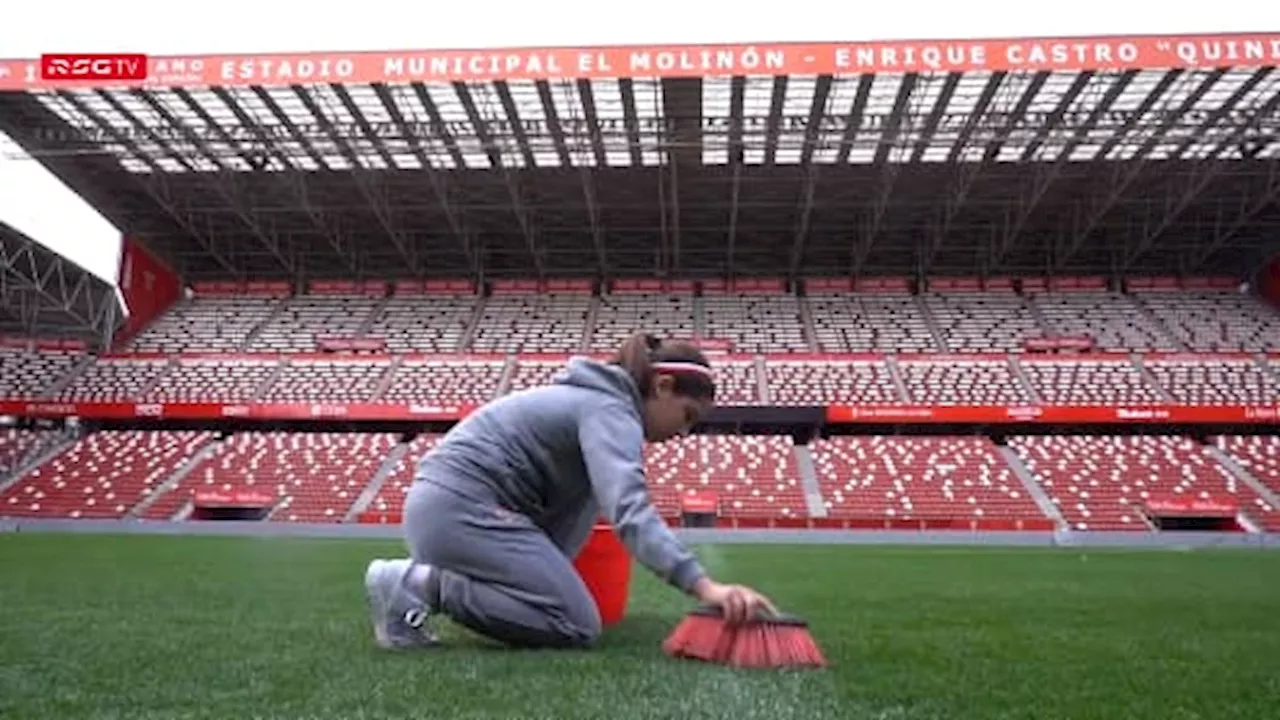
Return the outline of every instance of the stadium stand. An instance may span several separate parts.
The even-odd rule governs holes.
[[[814,440],[811,448],[825,505],[831,517],[863,520],[924,519],[946,523],[973,520],[1042,520],[1044,516],[1026,489],[998,453],[995,444],[986,437],[935,436],[931,437],[839,436]]]
[[[545,295],[495,295],[488,298],[478,317],[470,350],[477,352],[576,352],[582,349],[592,297],[580,294],[549,294]]]
[[[807,299],[818,351],[832,353],[867,352],[936,352],[939,347],[914,296],[907,294],[881,294],[811,292]]]
[[[0,227],[4,332],[21,327],[22,340],[0,337],[0,402],[5,414],[64,423],[57,436],[0,435],[0,516],[187,518],[194,492],[261,489],[274,499],[269,519],[286,522],[338,522],[399,514],[414,460],[474,405],[549,381],[571,353],[610,354],[635,330],[704,341],[720,377],[717,428],[750,426],[752,434],[697,435],[645,450],[655,498],[670,519],[691,489],[716,492],[725,519],[928,521],[931,527],[1057,522],[1055,507],[1070,529],[1150,531],[1143,502],[1169,496],[1236,503],[1256,523],[1277,528],[1276,422],[1280,421],[1280,318],[1273,255],[1276,141],[1248,119],[1275,115],[1278,71],[1270,66],[1205,68],[1158,44],[1178,47],[1187,38],[1131,39],[1146,45],[1131,68],[1119,61],[1062,63],[1049,53],[1032,72],[958,66],[935,73],[915,72],[894,45],[813,45],[802,62],[791,48],[751,48],[775,66],[757,78],[740,65],[720,77],[503,77],[454,74],[407,84],[398,56],[362,63],[360,74],[341,83],[301,84],[265,71],[261,56],[209,60],[206,67],[254,67],[256,91],[185,76],[127,89],[18,84],[0,60],[0,127],[124,229],[120,287],[132,316],[86,306],[87,286],[115,298],[115,288],[56,281],[35,262],[38,245]],[[433,129],[423,143],[370,131],[402,119]],[[1095,435],[1093,426],[1153,425],[1161,435]],[[246,151],[260,123],[273,125],[261,157]],[[1010,47],[969,41],[973,49],[1010,62]],[[707,55],[704,47],[659,56],[651,66]],[[1050,436],[999,429],[1006,422],[1043,424]],[[989,118],[1021,118],[1016,129],[992,128]],[[178,142],[219,133],[243,142]],[[885,434],[843,436],[842,423]],[[28,471],[42,450],[70,446]],[[843,51],[856,61],[857,73],[833,61]],[[1123,53],[1105,37],[1080,42]],[[67,280],[71,264],[43,258]]]
[[[1023,357],[1018,362],[1020,370],[1041,402],[1052,404],[1105,406],[1110,405],[1163,403],[1165,399],[1158,388],[1149,383],[1131,359],[1122,355],[1109,357],[1065,359]]]
[[[1280,403],[1280,381],[1253,357],[1216,357],[1171,359],[1144,358],[1143,365],[1168,396],[1176,402],[1192,405],[1266,405]]]
[[[788,436],[729,435],[693,435],[646,447],[645,460],[648,477],[658,511],[668,518],[678,516],[681,508],[681,495],[691,491],[713,492],[718,500],[719,514],[723,517],[803,518],[809,515],[803,488],[796,468],[793,441]]]
[[[213,454],[201,460],[184,479],[148,507],[141,516],[154,520],[165,520],[179,515],[190,502],[195,492],[206,489],[223,491],[258,490],[276,499],[269,519],[286,522],[341,522],[366,486],[370,483],[382,462],[395,443],[395,436],[387,433],[292,432],[248,432],[233,435],[221,443]]]
[[[1213,446],[1224,452],[1274,496],[1280,496],[1280,436],[1258,436],[1222,435],[1209,439]],[[1280,532],[1280,504],[1275,497],[1267,499],[1255,494],[1252,504],[1245,503],[1246,511],[1256,516],[1264,528],[1271,532]]]
[[[800,304],[795,296],[781,293],[769,294],[735,293],[723,295],[704,295],[701,299],[705,336],[731,342],[736,353],[781,353],[807,350]]]
[[[396,296],[389,297],[378,309],[368,327],[367,336],[385,338],[387,349],[392,353],[427,354],[451,353],[462,350],[478,307],[483,301],[475,295]]]
[[[276,376],[282,365],[274,358],[250,357],[230,358],[176,358],[171,361],[171,370],[149,389],[139,395],[139,399],[148,402],[246,402],[259,398],[266,387]]]
[[[775,358],[766,359],[765,368],[770,405],[822,405],[846,403],[890,404],[904,402],[886,360],[798,359]]]
[[[418,357],[403,360],[395,370],[385,392],[380,396],[387,402],[411,404],[418,403],[431,403],[449,405],[480,405],[497,395],[506,367],[506,360],[490,359],[442,359]]]
[[[1030,403],[1030,394],[1017,377],[1009,360],[1005,358],[990,359],[961,357],[954,360],[917,359],[905,357],[899,359],[897,364],[911,401],[933,405],[1014,405]]]
[[[104,402],[127,400],[142,397],[172,370],[169,361],[163,358],[133,359],[111,358],[99,360],[89,365],[80,373],[60,392],[56,394],[56,399],[67,401]]]
[[[39,397],[52,390],[59,380],[69,375],[84,356],[77,353],[22,350],[0,347],[0,393],[6,398],[27,400]]]
[[[1258,298],[1236,292],[1206,292],[1183,291],[1179,292],[1145,292],[1135,297],[1165,326],[1169,328],[1177,340],[1192,350],[1203,352],[1260,352],[1280,346],[1280,317],[1273,308],[1265,306]]]
[[[1189,437],[1132,435],[1128,436],[1022,436],[1010,438],[1009,444],[1038,479],[1071,527],[1078,530],[1152,530],[1142,507],[1151,501],[1188,500],[1253,505],[1258,496],[1250,487],[1237,481],[1204,451],[1204,447]]]
[[[419,435],[406,445],[400,457],[389,470],[387,475],[368,505],[368,510],[375,513],[398,514],[402,512],[406,495],[413,481],[418,459],[438,443],[442,435],[429,433]]]
[[[1026,299],[1011,292],[943,293],[930,291],[919,296],[926,312],[941,335],[942,343],[946,351],[964,353],[1021,352],[1025,338],[1042,335],[1043,331]]]
[[[695,299],[691,291],[682,293],[671,292],[665,293],[605,294],[599,297],[595,323],[593,327],[589,345],[590,351],[606,353],[616,351],[627,338],[639,328],[652,328],[672,337],[696,337],[699,333],[697,328]]]
[[[274,302],[255,297],[201,297],[197,296],[181,302],[155,321],[131,341],[129,349],[134,352],[172,354],[188,352],[215,352],[228,353],[243,350],[251,333],[269,319],[277,307]]]
[[[756,363],[751,360],[729,359],[717,360],[713,358],[712,363],[717,379],[717,403],[723,405],[756,405],[761,403],[761,380]]]
[[[268,402],[361,402],[373,400],[379,395],[392,369],[392,361],[386,358],[368,359],[325,360],[309,358],[292,358],[281,368],[278,377],[263,391],[262,398]]]
[[[311,353],[319,350],[318,339],[324,337],[351,338],[360,336],[371,321],[378,304],[374,298],[351,295],[300,295],[285,300],[265,322],[255,328],[246,345],[247,350],[254,352],[289,354],[296,353]]]
[[[0,431],[0,479],[16,470],[45,444],[49,435],[54,434],[46,431],[12,428],[5,428]]]
[[[1029,295],[1028,301],[1032,311],[1042,318],[1046,334],[1062,336],[1088,336],[1094,338],[1097,348],[1105,351],[1172,352],[1179,350],[1183,346],[1161,328],[1157,320],[1147,314],[1129,297],[1117,292],[1082,291],[1078,292],[1042,292]]]
[[[15,516],[46,516],[66,518],[119,518],[155,491],[200,447],[212,439],[211,432],[130,430],[126,431],[101,431],[88,434],[68,449],[27,474],[0,494],[0,505],[3,514]]]

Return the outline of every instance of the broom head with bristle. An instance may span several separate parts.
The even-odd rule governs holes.
[[[827,661],[811,635],[806,621],[795,616],[783,614],[762,614],[737,626],[728,625],[718,607],[702,606],[688,613],[663,643],[663,651],[672,657],[692,659],[742,668],[811,668],[826,667]]]

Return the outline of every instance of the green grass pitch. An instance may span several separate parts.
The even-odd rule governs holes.
[[[715,575],[760,585],[786,609],[810,618],[815,636],[834,663],[828,671],[792,673],[739,671],[671,660],[660,654],[660,642],[691,604],[641,571],[635,578],[629,619],[592,652],[516,652],[499,650],[454,626],[445,626],[449,647],[425,653],[391,654],[372,647],[363,598],[362,573],[367,559],[400,551],[394,541],[17,534],[0,537],[0,719],[100,718],[105,720],[463,718],[786,718],[1102,720],[1263,720],[1280,716],[1280,553],[1249,551],[1196,552],[962,549],[760,545],[702,546],[698,551]]]

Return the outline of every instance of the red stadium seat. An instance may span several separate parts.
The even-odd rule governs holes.
[[[831,518],[874,520],[932,520],[941,523],[954,520],[1044,520],[1044,514],[989,438],[977,437],[950,437],[836,436],[815,441],[811,447],[822,493]]]
[[[0,495],[0,515],[71,518],[119,518],[152,493],[213,437],[213,433],[188,431],[103,431],[90,434],[65,451],[26,475]]]
[[[279,499],[268,519],[273,521],[334,523],[341,522],[365,488],[369,485],[395,442],[395,435],[383,433],[309,433],[264,432],[237,434],[225,441],[213,456],[205,459],[180,483],[142,513],[144,518],[158,520],[172,519],[201,490],[228,492],[254,490]]]
[[[1073,530],[1150,530],[1140,507],[1147,501],[1162,501],[1170,498],[1250,505],[1257,496],[1252,489],[1234,479],[1197,443],[1189,438],[1169,436],[1045,436],[1010,438],[1010,445],[1040,482]]]
[[[700,435],[680,438],[664,443],[647,446],[645,453],[648,480],[655,503],[665,517],[674,517],[680,514],[680,494],[689,490],[711,491],[718,495],[720,516],[726,518],[803,518],[809,515],[804,492],[795,460],[792,439],[788,436],[747,436]]]
[[[886,363],[882,361],[860,361],[792,360],[770,359],[765,363],[770,405],[799,405],[803,406],[862,403],[891,404],[904,401],[896,386]]]

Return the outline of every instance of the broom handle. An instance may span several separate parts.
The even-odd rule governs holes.
[[[806,621],[796,616],[780,612],[771,612],[766,609],[758,609],[753,621],[787,625],[808,626]],[[723,617],[723,611],[717,606],[704,604],[695,609],[691,614],[714,617]]]

